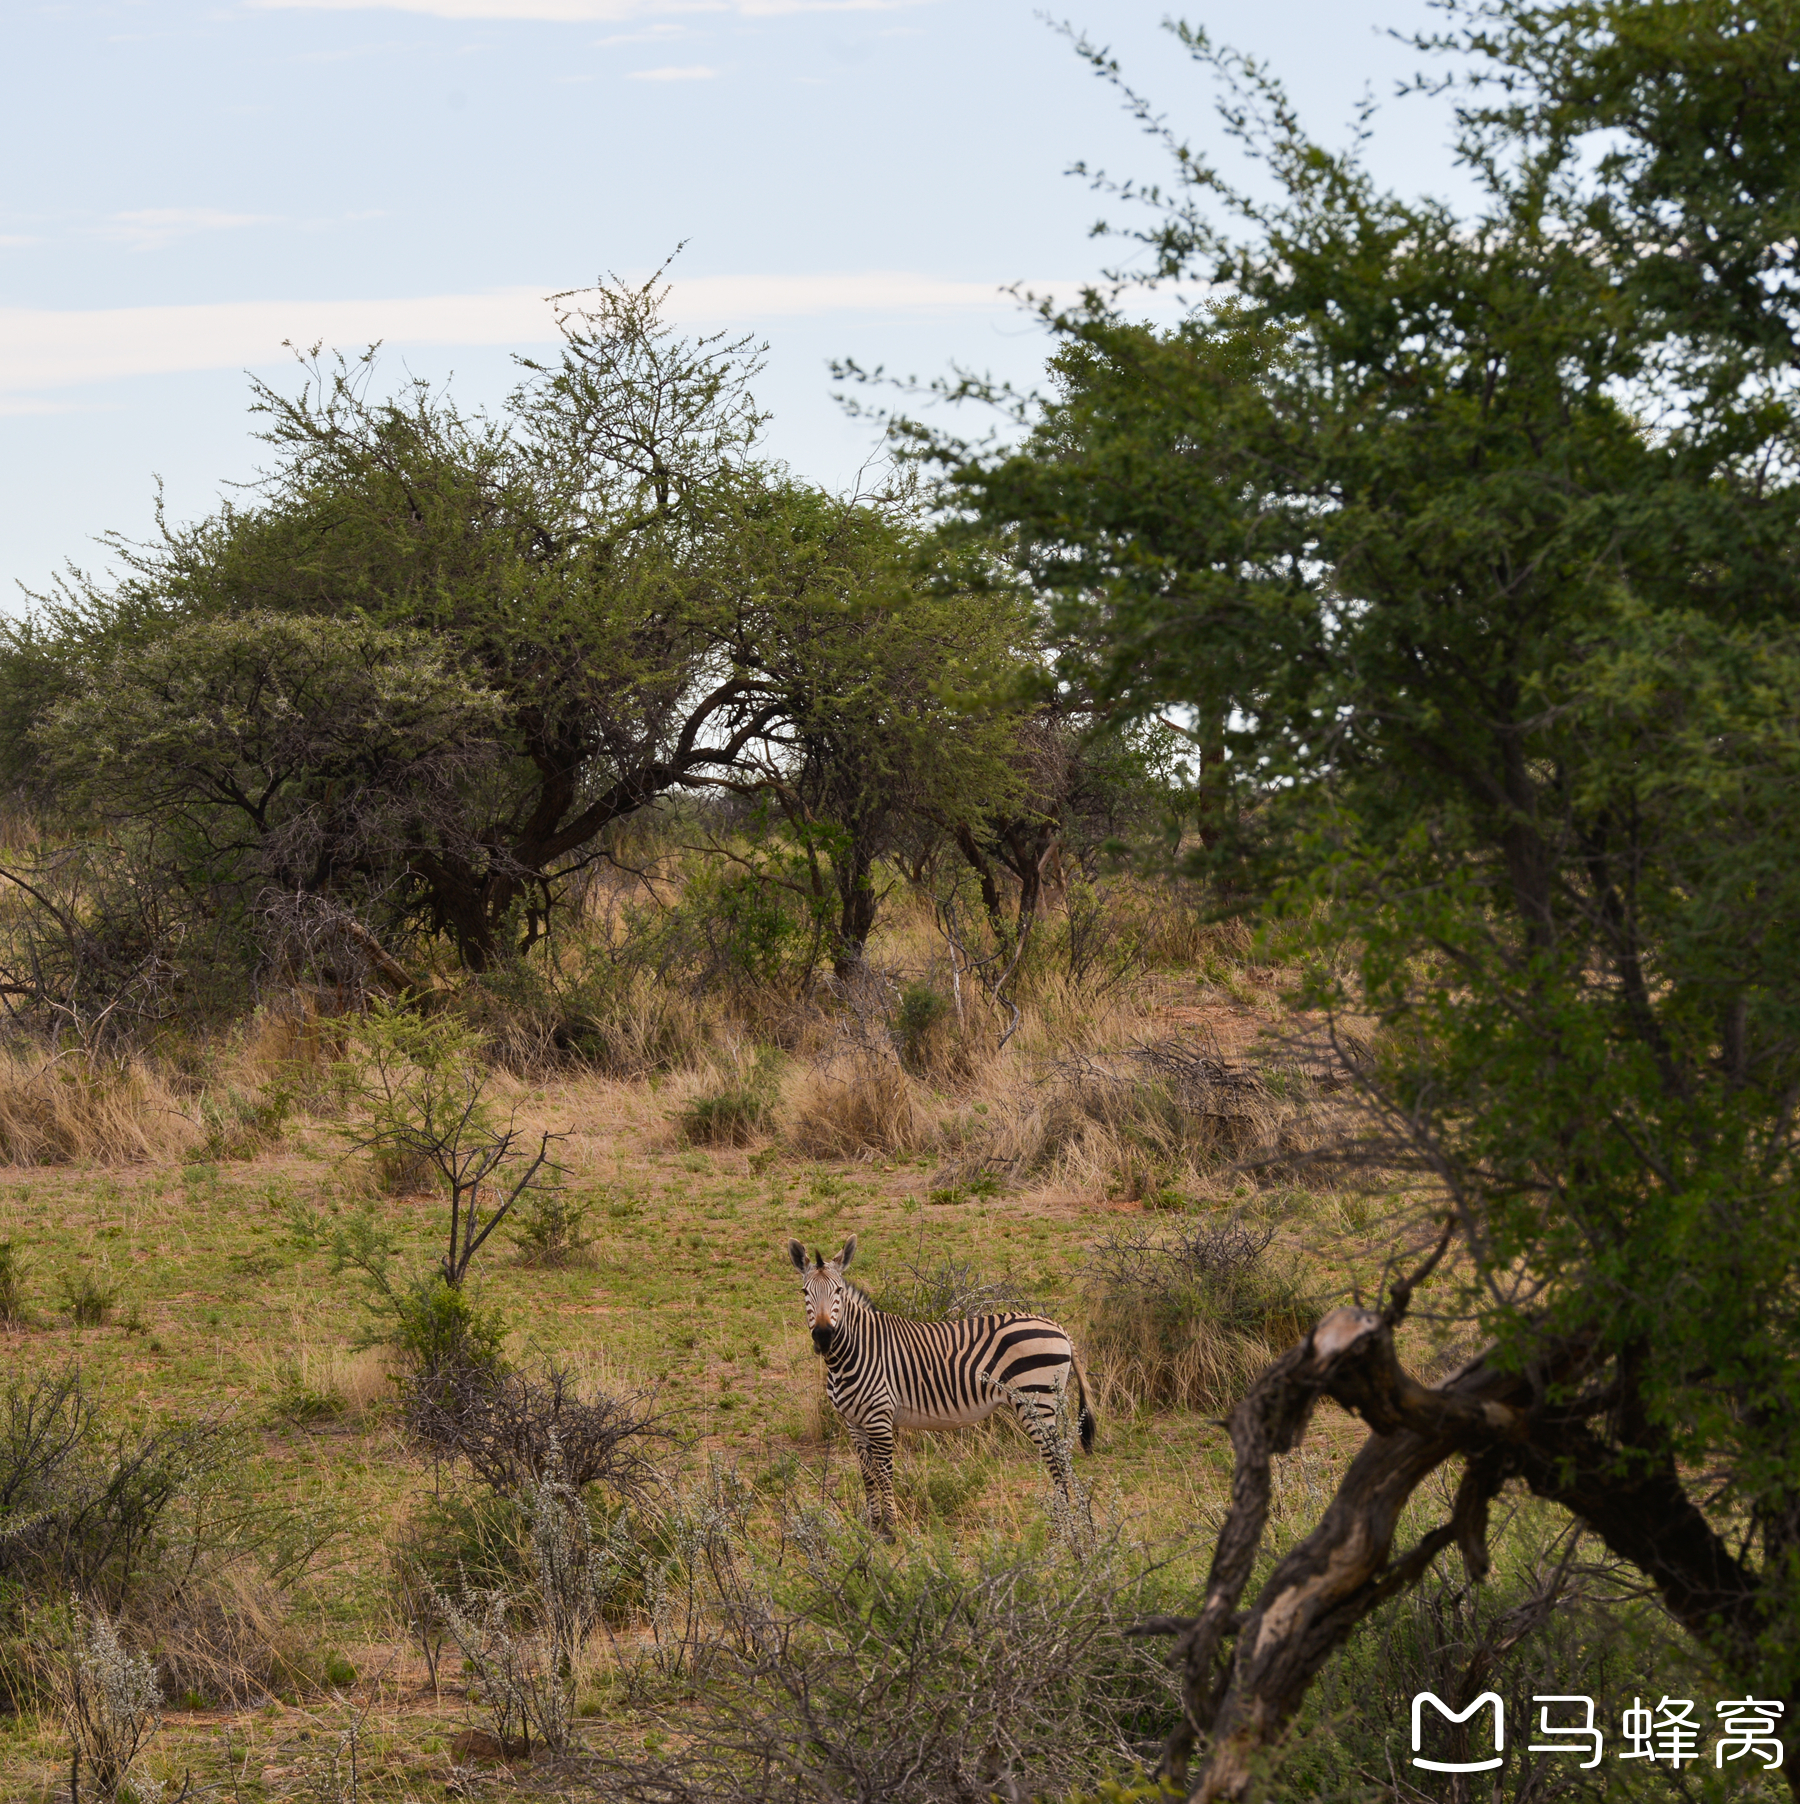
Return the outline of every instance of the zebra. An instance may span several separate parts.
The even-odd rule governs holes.
[[[894,1428],[944,1428],[978,1423],[1007,1403],[1041,1454],[1064,1503],[1071,1503],[1073,1473],[1068,1449],[1058,1429],[1058,1407],[1072,1372],[1080,1402],[1078,1425],[1082,1451],[1092,1453],[1096,1427],[1084,1375],[1068,1334],[1053,1320],[1030,1314],[994,1314],[950,1322],[920,1322],[879,1310],[867,1294],[844,1276],[858,1244],[853,1234],[834,1259],[814,1248],[810,1264],[803,1244],[791,1239],[788,1253],[802,1276],[806,1315],[815,1350],[826,1362],[826,1395],[845,1424],[858,1456],[870,1522],[887,1541],[894,1540]]]

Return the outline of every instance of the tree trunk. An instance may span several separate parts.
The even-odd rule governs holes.
[[[1537,1494],[1558,1502],[1655,1582],[1667,1608],[1746,1686],[1768,1685],[1758,1648],[1769,1624],[1759,1579],[1738,1561],[1684,1491],[1671,1461],[1602,1443],[1575,1408],[1547,1403],[1582,1378],[1589,1397],[1606,1394],[1593,1384],[1596,1350],[1579,1340],[1548,1341],[1524,1370],[1510,1371],[1479,1358],[1439,1389],[1426,1389],[1400,1367],[1392,1341],[1415,1281],[1400,1281],[1385,1312],[1337,1308],[1263,1374],[1229,1419],[1236,1461],[1230,1505],[1198,1616],[1139,1624],[1139,1633],[1173,1634],[1184,1669],[1185,1721],[1165,1750],[1164,1772],[1188,1786],[1191,1755],[1204,1743],[1204,1760],[1188,1792],[1193,1804],[1246,1799],[1319,1669],[1369,1612],[1422,1577],[1440,1551],[1455,1541],[1472,1580],[1485,1576],[1487,1505],[1508,1476],[1521,1476]],[[1236,1609],[1259,1552],[1269,1506],[1271,1457],[1297,1447],[1321,1395],[1363,1416],[1372,1429],[1315,1530],[1274,1568],[1247,1617]],[[1396,1559],[1392,1542],[1403,1507],[1429,1473],[1459,1454],[1467,1462],[1449,1519]],[[1800,1798],[1800,1695],[1786,1697],[1784,1772]],[[1236,1637],[1235,1657],[1223,1658],[1224,1643]],[[1606,1412],[1602,1401],[1582,1405],[1588,1414]]]
[[[966,861],[977,875],[985,913],[997,938],[1004,934],[1005,924],[997,877],[993,864],[981,847],[970,824],[958,823],[954,831],[955,840]]]
[[[834,972],[841,979],[847,978],[865,956],[866,942],[876,920],[879,900],[874,887],[871,861],[859,850],[851,849],[841,861],[833,859],[833,873],[840,895],[840,917],[833,957]]]
[[[1228,772],[1225,751],[1225,717],[1223,712],[1209,710],[1203,718],[1199,735],[1200,767],[1197,802],[1196,831],[1203,847],[1210,850],[1221,842],[1229,822]]]

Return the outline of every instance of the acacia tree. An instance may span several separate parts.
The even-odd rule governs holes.
[[[1512,1481],[1556,1502],[1641,1572],[1734,1688],[1770,1703],[1800,1793],[1800,1199],[1792,1143],[1800,1054],[1794,839],[1800,827],[1800,618],[1793,192],[1800,161],[1800,17],[1731,0],[1552,5],[1499,0],[1462,10],[1446,39],[1474,68],[1459,111],[1461,152],[1483,195],[1474,215],[1380,191],[1355,159],[1310,142],[1272,79],[1183,28],[1183,43],[1225,81],[1224,121],[1275,178],[1278,200],[1260,205],[1173,138],[1179,181],[1142,234],[1164,275],[1205,275],[1210,303],[1168,332],[1137,326],[1099,301],[1059,322],[1058,389],[1017,451],[993,455],[916,435],[946,466],[950,502],[1011,541],[1072,645],[1070,673],[1129,714],[1181,703],[1230,723],[1238,823],[1226,809],[1210,867],[1305,911],[1322,902],[1356,956],[1318,965],[1313,1000],[1382,1018],[1381,1056],[1366,1085],[1380,1151],[1433,1180],[1432,1221],[1400,1246],[1377,1307],[1336,1309],[1262,1377],[1230,1418],[1237,1472],[1207,1591],[1192,1617],[1152,1626],[1176,1634],[1187,1708],[1166,1762],[1199,1799],[1250,1796],[1318,1669],[1363,1618],[1454,1544],[1479,1579],[1490,1499]],[[1244,1601],[1267,1518],[1271,1456],[1294,1446],[1323,1396],[1363,1415],[1371,1432],[1316,1526]],[[1403,1369],[1394,1335],[1420,1293],[1486,1330],[1488,1350],[1435,1390]],[[1447,1462],[1462,1470],[1451,1518],[1408,1549],[1394,1545],[1405,1502]]]
[[[254,612],[185,622],[100,664],[78,691],[46,709],[34,732],[47,772],[88,804],[161,833],[187,875],[213,895],[244,889],[314,895],[386,881],[409,861],[448,852],[466,856],[467,793],[494,761],[502,715],[499,698],[470,681],[427,634],[346,621]]]
[[[146,549],[112,543],[127,578],[110,589],[75,575],[29,619],[0,630],[0,750],[15,777],[84,796],[106,816],[181,816],[212,881],[226,858],[291,890],[353,889],[455,944],[474,969],[538,937],[564,880],[598,855],[605,828],[674,790],[722,786],[771,795],[804,848],[815,913],[830,893],[836,963],[854,963],[876,918],[876,866],[911,815],[983,813],[1011,796],[1010,709],[955,698],[1005,689],[1032,642],[1024,596],[987,593],[934,551],[905,492],[834,499],[756,461],[755,356],[747,342],[677,341],[659,321],[664,289],[599,289],[562,315],[563,356],[528,371],[499,420],[466,416],[421,383],[390,399],[370,398],[371,360],[312,372],[297,397],[256,386],[273,460],[251,507],[227,509]],[[395,713],[352,667],[368,648],[406,648],[394,671],[419,663],[427,638],[440,647],[440,704],[461,684],[468,737],[423,756],[424,717],[399,755]],[[323,673],[328,651],[349,660],[341,707]]]
[[[1009,804],[938,823],[975,876],[988,925],[997,947],[1014,948],[1029,934],[1042,909],[1075,869],[1089,875],[1102,854],[1136,835],[1166,827],[1194,797],[1183,762],[1172,753],[1176,737],[1158,720],[1121,734],[1106,717],[1059,694],[1043,700],[1018,722],[1011,754],[1015,785]],[[1005,888],[1011,882],[1014,913],[1007,919]],[[1211,831],[1210,810],[1203,809],[1202,831]]]
[[[514,917],[527,944],[541,926],[558,880],[592,856],[603,828],[675,788],[732,766],[777,708],[732,656],[732,622],[752,622],[737,579],[744,528],[780,489],[752,460],[761,417],[748,392],[757,362],[749,341],[677,340],[660,318],[666,288],[655,282],[562,299],[563,352],[555,364],[530,365],[499,419],[467,415],[421,382],[390,398],[370,395],[373,355],[328,369],[314,361],[297,396],[256,384],[255,403],[273,459],[252,500],[145,548],[113,544],[127,576],[112,589],[74,577],[7,640],[4,713],[29,720],[126,649],[163,639],[175,623],[249,614],[320,616],[439,636],[468,681],[500,700],[497,753],[484,785],[464,787],[465,830],[414,845],[403,867],[415,909],[477,968],[499,956]]]
[[[796,497],[776,516],[782,551],[767,566],[794,596],[773,632],[742,634],[741,653],[782,708],[756,749],[753,768],[730,786],[766,799],[801,856],[786,882],[804,884],[812,913],[833,918],[832,958],[841,978],[862,958],[882,900],[879,867],[926,824],[979,819],[1015,808],[1021,793],[1018,747],[1029,726],[1016,695],[1018,675],[1037,653],[1036,625],[1027,595],[1017,587],[997,592],[972,580],[958,558],[919,528],[911,496],[900,494],[851,504],[818,495]]]

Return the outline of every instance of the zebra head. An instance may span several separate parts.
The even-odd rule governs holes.
[[[829,1260],[815,1247],[810,1263],[805,1248],[797,1239],[788,1243],[790,1257],[803,1279],[803,1297],[809,1329],[817,1353],[823,1355],[828,1352],[842,1322],[848,1291],[843,1275],[855,1252],[857,1238],[852,1234],[839,1255]]]

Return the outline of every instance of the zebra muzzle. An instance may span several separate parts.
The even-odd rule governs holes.
[[[812,1338],[816,1353],[822,1356],[828,1353],[836,1337],[836,1330],[828,1326],[819,1326],[812,1329]]]

